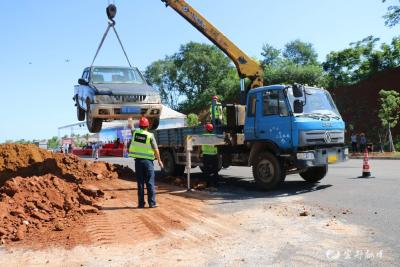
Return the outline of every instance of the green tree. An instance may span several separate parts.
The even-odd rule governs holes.
[[[400,64],[400,39],[397,37],[393,38],[391,44],[381,44],[378,50],[376,47],[379,39],[372,36],[369,36],[358,42],[351,43],[349,48],[340,51],[328,53],[326,61],[323,64],[324,70],[327,72],[329,87],[336,87],[348,85],[356,83],[371,76],[375,73],[382,70],[395,67]]]
[[[199,124],[199,119],[197,115],[193,113],[192,113],[188,114],[188,115],[186,119],[186,122],[187,126],[191,127],[196,126],[200,125]]]
[[[396,25],[400,22],[400,5],[390,5],[386,14],[384,15],[385,23],[386,26],[392,27]],[[382,2],[386,2],[386,0],[382,0]]]
[[[393,90],[388,91],[384,90],[379,91],[380,98],[380,102],[381,106],[379,110],[378,116],[380,119],[383,127],[387,127],[389,135],[390,151],[394,151],[393,139],[391,133],[391,129],[397,125],[399,119],[400,103],[400,94]]]
[[[53,136],[52,138],[48,140],[48,147],[53,149],[58,148],[58,147],[60,143],[60,141],[58,137],[57,136]]]
[[[268,44],[264,44],[262,48],[262,52],[261,54],[263,58],[262,63],[264,66],[269,65],[274,65],[280,58],[281,51]]]
[[[145,72],[145,76],[148,82],[159,91],[162,99],[162,102],[167,105],[173,109],[178,109],[180,100],[182,95],[178,88],[176,81],[177,77],[177,73],[178,69],[175,65],[173,58],[168,56],[164,58],[166,59],[156,61],[147,67]]]
[[[191,42],[181,46],[178,52],[171,56],[167,56],[164,60],[152,63],[146,70],[146,76],[150,83],[159,90],[165,102],[171,107],[187,113],[201,110],[210,104],[212,95],[222,95],[224,100],[228,100],[237,98],[239,91],[239,81],[235,69],[228,58],[216,47],[212,45]]]
[[[312,44],[306,43],[299,40],[295,40],[285,45],[285,48],[282,52],[268,44],[264,44],[262,54],[263,58],[264,74],[264,84],[288,84],[299,83],[320,86],[327,86],[327,81],[326,76],[322,67],[317,61],[317,55],[313,48]]]
[[[286,44],[284,49],[282,53],[283,57],[294,63],[298,65],[315,65],[319,63],[317,61],[318,55],[313,47],[312,43],[307,43],[297,39]]]

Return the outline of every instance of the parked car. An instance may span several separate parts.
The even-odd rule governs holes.
[[[157,91],[147,84],[143,76],[137,68],[109,66],[111,67],[97,66],[92,66],[84,69],[82,76],[78,81],[79,85],[75,85],[73,99],[77,109],[77,117],[80,122],[86,120],[88,130],[93,133],[101,132],[103,121],[121,120],[125,120],[129,118],[137,119],[144,115],[150,120],[150,129],[156,129],[159,124],[160,115],[162,110],[161,97]]]

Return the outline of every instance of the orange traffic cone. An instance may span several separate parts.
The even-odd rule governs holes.
[[[371,174],[371,168],[369,162],[368,148],[366,148],[364,154],[363,167],[362,172],[362,176],[357,177],[359,178],[374,178]]]

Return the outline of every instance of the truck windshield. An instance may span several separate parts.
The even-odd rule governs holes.
[[[302,114],[294,114],[297,115],[329,115],[341,118],[340,117],[340,114],[331,96],[327,91],[323,89],[311,88],[305,88],[305,95],[302,99],[305,103],[304,108]],[[288,88],[287,93],[288,97],[292,110],[294,110],[293,105],[294,100],[297,99],[293,95],[292,88]]]
[[[91,79],[93,83],[98,84],[112,83],[113,84],[128,84],[132,83],[137,84],[144,84],[144,81],[139,73],[136,69],[124,68],[102,67],[95,67],[92,72],[92,75]]]

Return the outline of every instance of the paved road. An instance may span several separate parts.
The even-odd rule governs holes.
[[[273,203],[279,200],[288,203],[300,203],[310,207],[318,207],[337,216],[348,224],[360,226],[368,232],[370,239],[386,248],[390,249],[391,258],[400,263],[400,161],[384,160],[371,160],[372,172],[376,178],[365,179],[357,178],[361,174],[362,160],[351,160],[347,162],[330,166],[329,173],[319,184],[309,185],[302,180],[299,175],[291,175],[286,178],[286,182],[277,190],[270,192],[259,191],[252,180],[251,169],[247,168],[232,167],[221,171],[222,183],[219,192],[214,194],[216,199],[223,199],[223,204],[217,207],[222,212],[227,213],[253,207],[261,203]],[[353,255],[358,250],[365,252],[363,247],[353,244],[349,247],[344,245],[341,257],[344,257],[345,250],[351,248]],[[128,164],[133,167],[131,161],[124,159],[105,159],[115,163]],[[360,262],[344,261],[344,265],[360,264]],[[194,172],[194,178],[202,176],[196,168]],[[343,210],[347,215],[341,215]]]

